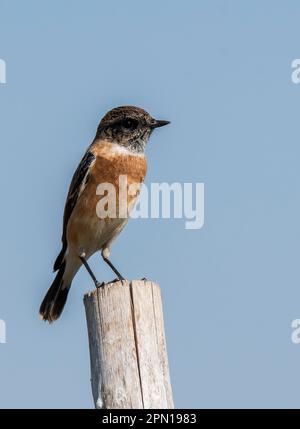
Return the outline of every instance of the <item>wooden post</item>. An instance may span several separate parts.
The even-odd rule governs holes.
[[[90,354],[92,391],[96,408],[113,409],[152,408],[170,409],[174,407],[173,403],[168,364],[160,289],[158,285],[149,281],[120,281],[108,284],[84,296],[89,340]]]

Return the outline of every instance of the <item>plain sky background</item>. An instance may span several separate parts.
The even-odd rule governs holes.
[[[300,57],[300,1],[244,1],[154,0],[76,1],[0,0],[0,57],[7,62],[7,85],[0,85],[1,197],[0,254],[1,262],[0,316],[7,324],[7,344],[0,344],[0,407],[93,407],[86,326],[82,296],[94,287],[86,272],[81,270],[75,279],[66,308],[60,320],[51,327],[38,319],[38,306],[53,278],[52,265],[59,250],[64,201],[72,174],[94,134],[99,120],[106,111],[118,105],[131,104],[145,108],[156,117],[172,120],[172,125],[155,132],[148,147],[149,168],[146,182],[205,182],[205,226],[200,230],[184,230],[184,220],[132,220],[112,248],[112,260],[129,279],[146,277],[160,283],[162,289],[169,358],[176,407],[298,407],[300,403],[300,346],[291,342],[291,321],[300,317],[299,253],[300,241],[299,159],[300,155],[300,86],[291,82],[291,61]],[[100,280],[113,278],[98,255],[90,261]]]

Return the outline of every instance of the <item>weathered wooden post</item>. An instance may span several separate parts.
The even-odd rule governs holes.
[[[155,408],[170,409],[174,407],[173,403],[164,330],[162,305],[160,289],[158,285],[149,281],[120,281],[108,284],[84,296],[90,351],[92,391],[96,408],[115,409],[125,409],[140,408],[151,409]]]

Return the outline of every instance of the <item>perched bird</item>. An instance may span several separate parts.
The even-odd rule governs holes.
[[[104,260],[122,281],[122,276],[109,259],[111,243],[121,231],[127,222],[129,217],[100,218],[97,213],[97,204],[99,200],[97,193],[98,184],[111,183],[116,189],[116,198],[118,202],[119,186],[119,177],[126,174],[128,185],[135,183],[141,184],[144,180],[147,168],[145,150],[149,137],[154,129],[168,124],[170,121],[156,120],[143,109],[131,106],[123,106],[112,109],[104,116],[99,125],[94,140],[87,150],[72,178],[65,206],[63,219],[62,248],[54,264],[54,270],[57,274],[40,307],[40,315],[42,319],[52,322],[58,319],[63,309],[74,277],[83,263],[97,287],[101,286],[97,280],[87,261],[95,252],[100,251]],[[128,195],[128,207],[132,209],[138,196],[138,191],[135,195]]]

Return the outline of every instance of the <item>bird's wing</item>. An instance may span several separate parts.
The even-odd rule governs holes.
[[[90,176],[91,167],[94,162],[96,158],[94,154],[88,149],[77,168],[73,176],[69,189],[65,206],[63,220],[62,249],[56,260],[54,264],[54,271],[58,270],[63,260],[65,252],[67,248],[67,244],[66,235],[68,222],[75,206],[80,196],[85,188]]]

